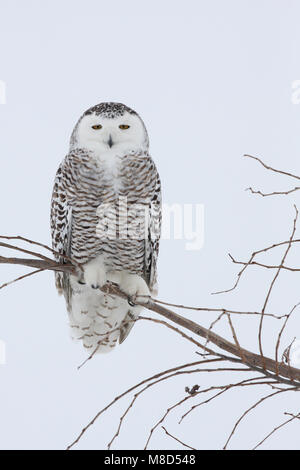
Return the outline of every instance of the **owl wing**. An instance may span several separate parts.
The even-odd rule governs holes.
[[[92,236],[89,232],[88,236],[89,248],[88,253],[85,247],[86,239],[76,236],[73,229],[74,223],[73,213],[80,208],[80,203],[78,204],[78,194],[80,197],[80,202],[88,200],[92,204],[96,198],[98,201],[98,193],[94,196],[92,191],[87,191],[87,188],[92,188],[97,178],[90,156],[87,151],[80,149],[73,149],[64,159],[58,169],[55,179],[51,204],[51,221],[52,243],[53,249],[60,254],[55,254],[55,259],[60,263],[68,263],[67,256],[82,264],[86,262],[97,254],[99,250],[99,239],[95,232]],[[56,286],[59,292],[64,294],[67,304],[68,309],[70,309],[72,290],[70,284],[70,275],[66,273],[55,272]],[[84,211],[81,211],[81,215],[77,217],[79,227],[84,227],[87,217]],[[91,220],[91,226],[96,222]]]
[[[147,236],[145,240],[145,253],[144,276],[151,293],[156,294],[157,292],[157,263],[161,230],[161,185],[159,176],[155,167],[154,169],[155,173],[155,184],[153,193],[147,214],[148,218],[147,223]],[[121,344],[127,337],[133,327],[135,318],[133,314],[129,309],[124,319],[120,329],[119,343]]]
[[[161,184],[159,176],[155,167],[156,177],[154,192],[150,205],[148,213],[148,236],[145,241],[145,278],[151,292],[157,293],[157,261],[158,257],[161,232],[161,220],[162,216],[161,201]]]
[[[58,254],[53,255],[59,264],[65,264],[68,262],[63,255],[70,256],[71,235],[72,229],[72,209],[68,203],[66,191],[64,184],[64,170],[65,160],[59,167],[55,178],[51,202],[51,215],[50,219],[51,223],[52,247]],[[70,297],[69,275],[61,272],[55,272],[55,281],[57,290],[60,294],[64,293],[68,305]]]
[[[161,183],[156,168],[155,169],[155,185],[153,195],[147,213],[148,218],[147,223],[147,237],[145,240],[145,255],[144,276],[150,290],[153,294],[157,294],[157,263],[161,230]],[[133,326],[135,317],[129,309],[124,319],[120,329],[119,343],[121,344],[127,337]]]

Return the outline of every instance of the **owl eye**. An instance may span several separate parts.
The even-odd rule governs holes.
[[[123,130],[129,129],[131,127],[128,125],[122,124],[124,125],[119,125],[119,128]]]
[[[98,124],[100,125],[94,125],[91,127],[95,130],[98,130],[102,128],[102,125]]]

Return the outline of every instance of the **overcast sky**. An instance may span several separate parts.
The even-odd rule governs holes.
[[[159,299],[204,307],[230,307],[243,310],[261,309],[273,273],[251,268],[233,293],[212,296],[211,292],[232,286],[238,269],[228,260],[228,251],[243,261],[255,250],[290,237],[297,195],[263,198],[244,191],[249,186],[266,191],[285,190],[295,186],[296,181],[268,172],[256,162],[242,157],[245,152],[256,155],[275,167],[299,174],[300,134],[300,107],[292,88],[300,78],[300,3],[292,0],[172,0],[144,2],[136,0],[36,1],[0,0],[0,79],[2,83],[0,104],[1,206],[0,233],[22,235],[50,245],[49,210],[54,175],[60,162],[68,150],[69,136],[79,116],[89,107],[102,101],[120,101],[135,109],[145,121],[150,137],[150,150],[161,175],[164,204],[202,204],[204,208],[204,244],[200,250],[186,250],[186,240],[162,240],[159,265]],[[169,367],[197,360],[194,347],[161,326],[140,321],[125,342],[112,353],[95,357],[78,371],[77,366],[87,357],[83,347],[70,341],[64,301],[57,296],[52,273],[45,272],[2,290],[0,296],[0,339],[6,343],[6,364],[0,366],[0,448],[5,449],[62,449],[74,439],[85,424],[115,396],[142,379]],[[189,406],[173,412],[165,425],[169,431],[196,448],[205,449],[222,447],[236,420],[260,395],[271,393],[266,389],[230,391],[221,398],[195,411],[179,427],[178,419]],[[150,390],[140,397],[124,422],[123,432],[113,446],[120,449],[143,448],[149,430],[169,407],[185,395],[184,387],[197,383],[202,387],[242,380],[242,373],[207,375],[203,373],[175,379]],[[249,415],[232,440],[232,448],[251,448],[275,426],[284,420],[283,411],[299,412],[297,395],[288,394],[275,398]],[[104,449],[117,428],[120,416],[129,404],[128,397],[104,415],[86,434],[76,448]],[[286,272],[281,275],[269,305],[269,312],[287,313],[299,299],[299,275]],[[299,448],[299,425],[295,422],[273,436],[262,448]],[[257,318],[243,317],[235,320],[240,342],[245,347],[257,352]],[[266,354],[273,357],[280,323],[266,322],[263,334]],[[158,449],[182,448],[159,428],[154,434],[149,448]],[[282,340],[283,349],[300,333],[299,314],[297,310]],[[26,272],[25,268],[3,266],[0,270],[0,284]],[[186,311],[185,316],[208,326],[215,317],[211,314]],[[232,340],[229,328],[224,320],[214,330]],[[290,253],[288,263],[294,266],[300,261],[296,250]],[[280,251],[267,259],[275,263],[280,259]]]

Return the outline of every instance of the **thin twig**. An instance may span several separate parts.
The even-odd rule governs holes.
[[[234,340],[240,352],[241,358],[244,363],[245,363],[245,359],[243,355],[242,349],[238,340],[237,335],[234,328],[231,318],[229,314],[227,314],[227,318],[231,329]]]
[[[262,358],[263,362],[263,366],[265,369],[265,361],[263,352],[262,339],[262,330],[264,318],[264,314],[272,291],[276,281],[280,273],[282,265],[283,266],[287,256],[291,247],[291,242],[293,239],[296,231],[296,227],[298,216],[298,209],[294,204],[295,212],[295,216],[293,224],[292,232],[290,238],[290,242],[287,247],[282,258],[280,265],[274,277],[271,282],[264,302],[262,310],[262,314],[260,319],[258,335],[259,348]],[[276,362],[276,370],[278,367]]]
[[[259,158],[248,154],[244,154],[244,157],[250,158],[255,160],[259,162],[262,166],[268,170],[288,176],[296,179],[300,180],[300,176],[295,175],[291,173],[276,169],[266,164]]]
[[[240,352],[235,344],[228,341],[215,333],[188,319],[168,309],[150,299],[145,302],[138,302],[138,304],[150,310],[159,314],[185,328],[197,335],[207,339],[218,347],[235,356],[240,357]],[[34,267],[41,269],[46,269],[70,273],[74,273],[74,266],[66,264],[59,264],[52,260],[48,262],[42,260],[30,259],[8,258],[0,257],[0,263],[17,264]],[[289,367],[285,364],[280,364],[278,369],[280,377],[290,379],[292,377],[294,381],[300,381],[300,369]],[[262,366],[262,360],[260,356],[243,348],[243,354],[248,365],[255,370]],[[118,296],[122,298],[128,299],[128,296],[124,293],[115,285],[108,283],[100,289],[106,293],[110,293]],[[269,358],[265,358],[265,365],[270,372],[276,372],[276,362]]]
[[[156,423],[151,429],[146,442],[144,449],[145,450],[147,449],[154,432],[158,427],[160,425],[164,422],[166,418],[170,413],[172,411],[187,401],[193,398],[196,395],[188,395],[174,404],[168,408],[162,417]],[[196,393],[198,394],[202,394],[208,392],[217,388],[216,386],[212,386],[205,389],[204,389],[199,392]],[[223,368],[225,369],[210,369],[210,372],[220,371],[222,372],[227,371],[233,369],[229,369]],[[222,389],[222,388],[226,388],[228,386],[220,386],[219,388]],[[238,372],[238,369],[234,369],[237,370]],[[196,371],[199,372],[199,370]]]
[[[263,402],[268,399],[276,395],[289,391],[294,391],[298,389],[294,388],[288,388],[286,389],[278,390],[272,393],[265,396],[256,402],[249,408],[244,412],[236,422],[225,444],[223,448],[224,450],[228,448],[227,447],[235,432],[237,427],[247,414]]]
[[[234,264],[247,265],[245,264],[252,265],[263,267],[269,269],[278,269],[279,267],[279,265],[269,265],[254,261],[253,261],[250,263],[235,260],[233,256],[230,253],[229,255],[231,259]],[[282,269],[294,272],[299,272],[300,270],[300,268],[294,268],[286,266],[282,266],[281,269]]]
[[[180,419],[178,424],[182,424],[180,423],[193,411],[197,408],[212,401],[219,396],[223,394],[229,390],[233,388],[236,388],[240,386],[249,385],[264,385],[272,383],[272,382],[266,381],[260,382],[256,382],[254,381],[265,379],[262,377],[255,377],[253,378],[249,378],[242,381],[224,386],[221,390],[211,397],[199,403],[194,405],[186,412],[182,415]],[[220,389],[220,387],[216,387],[216,389]],[[197,395],[196,393],[195,396]]]
[[[48,262],[52,262],[51,258],[45,256],[40,253],[27,250],[14,245],[11,245],[6,243],[0,242],[0,246],[1,246],[5,248],[11,249],[22,252],[23,253],[35,256],[42,259],[43,260]]]
[[[256,194],[262,196],[262,197],[266,197],[276,195],[288,195],[300,189],[299,185],[287,191],[276,191],[269,193],[264,193],[259,190],[253,190],[253,188],[251,187],[247,188],[246,191],[250,191],[252,194]]]
[[[108,443],[107,448],[110,449],[113,442],[119,436],[121,428],[125,418],[136,401],[138,397],[151,387],[169,379],[173,377],[186,374],[190,374],[200,372],[207,372],[207,369],[194,369],[192,370],[179,370],[168,375],[165,375],[149,383],[143,388],[134,395],[129,405],[123,414],[120,418],[118,427],[110,442]],[[219,358],[206,360],[199,362],[199,366],[205,363],[213,363],[218,362],[223,360]]]
[[[295,310],[300,304],[300,302],[298,303],[297,303],[287,315],[285,320],[279,333],[278,336],[275,349],[275,359],[277,366],[276,375],[278,375],[278,355],[280,344],[281,338],[288,321],[292,314]]]
[[[14,279],[14,280],[7,282],[1,285],[0,284],[0,289],[1,289],[10,285],[16,282],[24,279],[40,272],[45,271],[42,269],[38,269],[31,272]]]
[[[218,312],[222,313],[223,312],[236,315],[261,315],[261,312],[253,311],[244,311],[232,310],[225,308],[220,308],[200,307],[188,306],[181,304],[177,304],[163,301],[156,298],[154,298],[149,299],[156,303],[177,308],[191,310],[195,311],[210,312],[216,313]],[[276,319],[281,319],[285,317],[287,315],[282,315],[271,313],[267,313],[264,315],[272,317]]]
[[[146,383],[161,377],[167,374],[178,371],[184,368],[190,367],[201,364],[202,361],[198,361],[191,363],[186,363],[179,366],[168,369],[160,372],[141,381],[114,398],[111,402],[99,411],[94,417],[82,430],[78,436],[67,448],[67,450],[71,449],[81,438],[85,433],[95,422],[100,416],[122,398]]]
[[[252,450],[255,450],[262,444],[272,435],[281,428],[297,418],[300,418],[300,413],[297,415],[291,415],[293,416],[276,427],[263,438]],[[284,413],[287,414],[289,413]]]
[[[63,253],[58,252],[52,248],[46,245],[21,236],[8,236],[0,235],[0,238],[10,240],[18,240],[26,242],[43,248],[60,258],[62,258],[68,261],[72,264],[77,266],[81,271],[83,270],[82,265]]]
[[[250,257],[248,261],[249,262],[244,263],[243,262],[244,266],[241,271],[238,272],[236,281],[232,287],[228,289],[220,291],[214,292],[211,294],[214,295],[231,292],[232,291],[237,287],[243,274],[249,265],[253,264],[254,258],[259,254],[264,253],[268,251],[286,244],[292,244],[300,242],[300,239],[294,239],[272,244],[272,245],[259,250],[253,252]],[[228,255],[231,259],[232,261],[234,260],[233,256],[229,253]]]
[[[179,443],[183,445],[183,446],[188,448],[192,450],[196,450],[195,448],[191,447],[192,446],[186,444],[182,441],[173,435],[169,433],[165,427],[163,425],[162,428],[164,430],[166,434]]]

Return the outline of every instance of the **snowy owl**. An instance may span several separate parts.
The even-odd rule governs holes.
[[[83,346],[92,352],[107,352],[126,338],[141,310],[133,301],[140,296],[147,296],[156,292],[157,276],[157,265],[161,220],[161,188],[159,175],[149,152],[148,134],[142,119],[135,111],[120,103],[107,102],[99,104],[87,110],[78,121],[71,136],[69,152],[58,168],[54,184],[51,206],[51,228],[53,249],[62,255],[66,255],[83,267],[75,274],[55,273],[57,290],[65,296],[68,311],[72,338],[82,340]],[[132,301],[103,293],[100,289],[108,281],[116,282]],[[56,260],[61,263],[68,263],[65,257],[56,255]]]

